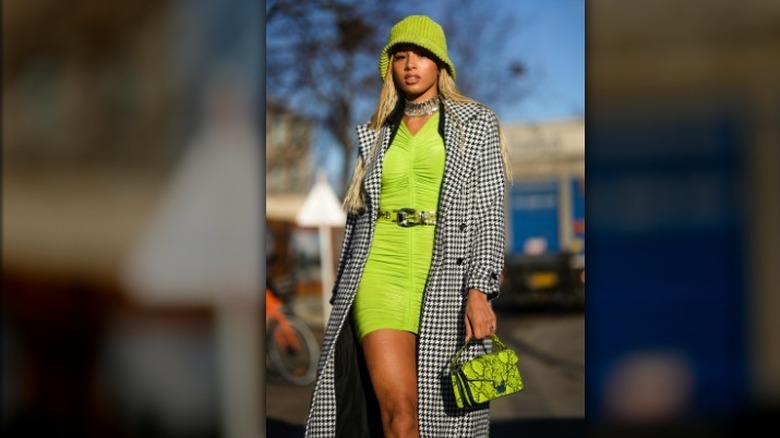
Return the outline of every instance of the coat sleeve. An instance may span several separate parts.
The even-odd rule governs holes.
[[[506,238],[504,205],[506,181],[501,150],[498,119],[492,111],[488,111],[481,121],[484,125],[485,132],[482,143],[478,145],[479,155],[476,170],[476,184],[474,205],[477,212],[474,226],[469,269],[467,273],[465,294],[472,288],[486,293],[491,300],[500,294],[500,275],[503,270]]]

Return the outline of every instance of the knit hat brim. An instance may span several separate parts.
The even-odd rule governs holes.
[[[446,39],[443,30],[440,25],[428,17],[421,15],[413,15],[407,17],[398,23],[391,29],[388,41],[381,53],[379,59],[379,75],[383,80],[388,68],[390,51],[394,46],[401,44],[411,44],[422,48],[430,52],[445,65],[450,75],[454,80],[455,76],[455,68],[453,63],[448,56],[447,51]]]

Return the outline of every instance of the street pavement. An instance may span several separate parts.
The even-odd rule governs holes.
[[[503,311],[498,311],[498,334],[507,345],[519,354],[519,367],[524,383],[524,391],[491,402],[491,437],[578,437],[584,435],[584,314],[580,311],[560,312],[548,309]],[[313,385],[298,387],[287,384],[269,368],[266,374],[266,391],[265,404],[267,437],[302,437]],[[292,310],[310,325],[320,341],[323,335],[323,323],[320,297],[297,299]]]

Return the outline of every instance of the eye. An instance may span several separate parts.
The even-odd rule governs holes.
[[[397,53],[393,55],[393,60],[401,60],[405,59],[405,54],[401,53]]]
[[[415,48],[414,52],[417,57],[430,59],[433,55],[428,50],[421,48]]]

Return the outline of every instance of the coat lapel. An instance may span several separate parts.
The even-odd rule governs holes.
[[[387,149],[389,147],[391,135],[394,129],[392,125],[386,125],[382,127],[378,133],[372,130],[366,125],[361,125],[358,129],[360,152],[366,166],[366,172],[364,182],[364,188],[368,198],[367,204],[372,209],[372,213],[376,213],[379,203],[379,197],[381,189],[381,172],[384,156]],[[373,148],[378,137],[379,141],[379,148]]]
[[[463,183],[465,177],[464,166],[465,156],[464,117],[465,115],[459,104],[449,101],[444,101],[445,106],[443,134],[445,141],[445,149],[446,153],[445,164],[445,170],[440,193],[440,199],[439,210],[441,214],[446,214],[453,201],[456,197]]]

